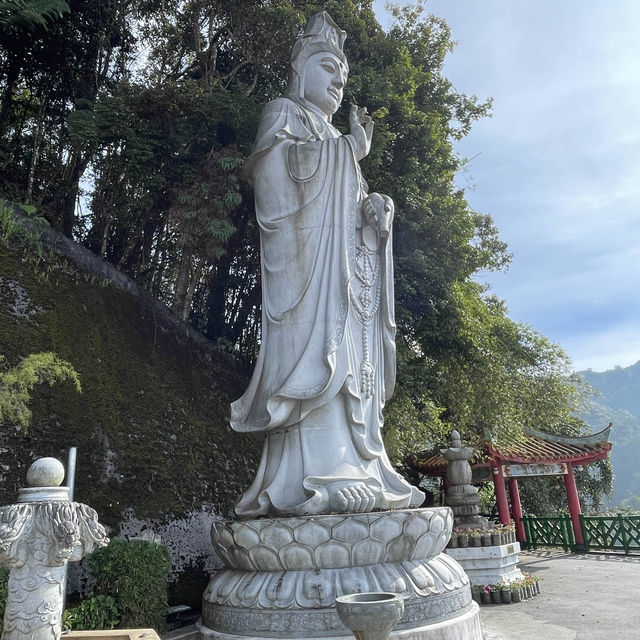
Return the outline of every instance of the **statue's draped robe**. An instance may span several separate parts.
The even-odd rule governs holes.
[[[247,159],[247,171],[254,185],[262,254],[262,345],[251,381],[244,395],[232,405],[231,427],[240,432],[262,432],[265,436],[262,460],[255,479],[235,509],[239,516],[329,513],[331,494],[340,486],[364,483],[375,496],[375,509],[399,508],[422,502],[422,494],[403,480],[391,467],[381,440],[382,408],[395,383],[395,335],[391,239],[378,238],[373,229],[366,230],[375,250],[368,252],[369,269],[376,281],[370,292],[373,314],[365,327],[356,309],[362,289],[356,273],[358,254],[363,261],[361,207],[366,191],[349,137],[343,136],[320,113],[289,98],[280,98],[265,106],[252,155]],[[361,388],[361,368],[363,360],[363,330],[367,332],[369,359],[374,369],[374,389],[370,398]]]

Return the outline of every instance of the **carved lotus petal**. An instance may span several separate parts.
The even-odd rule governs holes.
[[[455,573],[448,567],[446,562],[443,561],[442,557],[436,557],[432,564],[432,568],[437,571],[437,575],[443,586],[448,590],[459,586],[459,582]]]
[[[211,534],[212,541],[215,547],[219,545],[223,546],[228,552],[234,545],[234,538],[230,528],[222,523],[214,523],[212,527]]]
[[[348,571],[340,572],[339,576],[340,584],[340,593],[344,594],[349,593],[356,593],[368,590],[380,590],[380,586],[377,580],[371,587],[371,578],[373,577],[370,572],[366,572],[362,567],[355,567]]]
[[[255,569],[263,571],[278,571],[284,569],[277,554],[274,550],[263,545],[259,545],[249,550],[249,556]]]
[[[231,559],[227,551],[221,546],[216,546],[215,551],[219,558],[227,568],[228,567],[232,568],[233,564]]]
[[[260,537],[259,533],[249,526],[243,526],[235,528],[235,543],[243,547],[247,550],[259,544],[260,542]]]
[[[261,540],[266,546],[276,550],[285,545],[293,541],[293,533],[289,528],[280,524],[273,524],[262,531],[260,535]]]
[[[395,517],[391,516],[389,517],[381,517],[370,525],[370,530],[371,536],[384,541],[388,541],[401,535],[403,528],[403,521]]]
[[[345,519],[332,528],[333,538],[338,541],[353,544],[361,540],[364,540],[369,537],[369,528],[367,524],[356,519],[352,518],[353,519]]]
[[[411,557],[415,545],[415,541],[407,537],[402,536],[395,538],[387,544],[385,555],[385,562],[400,562]]]
[[[293,572],[283,571],[271,574],[264,593],[267,599],[261,598],[258,603],[261,606],[268,608],[275,606],[279,608],[287,608],[294,604],[296,600],[296,583],[300,576]]]
[[[446,524],[446,520],[439,514],[435,514],[430,522],[429,531],[435,534],[442,534],[445,530]]]
[[[445,554],[442,554],[434,559],[434,566],[438,567],[438,571],[443,566],[443,572],[446,568],[446,574],[443,575],[443,581],[445,581],[445,576],[450,576],[447,587],[455,588],[465,584],[469,583],[469,579],[467,575],[464,571],[460,571],[460,565],[454,560]]]
[[[329,541],[318,546],[315,550],[315,557],[318,568],[346,568],[350,566],[350,556],[348,548],[336,541]]]
[[[424,596],[442,591],[442,582],[439,578],[439,571],[432,571],[432,565],[425,565],[421,563],[403,563],[403,567],[407,570],[416,591],[419,595]]]
[[[312,549],[305,545],[301,545],[295,542],[293,542],[280,549],[278,553],[283,566],[288,570],[310,570],[316,567]]]
[[[240,547],[235,546],[230,548],[228,552],[230,563],[234,568],[249,570],[255,570],[254,566],[248,552]]]
[[[420,536],[411,555],[411,559],[417,559],[430,558],[434,557],[443,550],[446,545],[446,539],[443,540],[442,536],[431,532],[429,532]]]
[[[384,542],[373,539],[359,541],[353,546],[352,553],[353,564],[357,566],[362,566],[381,563],[385,560],[385,554],[386,546]]]
[[[333,605],[336,596],[335,585],[333,581],[325,579],[320,575],[311,572],[303,574],[301,587],[298,591],[297,596],[297,601],[300,606],[307,608],[313,608],[329,606]]]
[[[249,576],[244,576],[238,581],[234,595],[236,600],[235,604],[238,606],[247,607],[255,606],[261,593],[265,590],[265,586],[268,582],[269,575],[265,574],[258,574],[258,579],[253,579]]]
[[[404,532],[405,536],[416,540],[424,533],[430,529],[430,521],[426,521],[421,517],[410,515],[405,523]]]
[[[329,525],[315,520],[309,520],[294,530],[294,536],[297,541],[308,546],[315,547],[331,539],[331,529]]]
[[[215,592],[216,596],[221,599],[225,599],[229,597],[238,584],[238,571],[234,571],[229,573],[229,576],[227,580],[218,580],[215,582],[210,582],[209,586],[216,586]],[[250,584],[248,580],[246,584]]]

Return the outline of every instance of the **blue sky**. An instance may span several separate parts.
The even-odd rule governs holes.
[[[456,147],[459,154],[472,159],[457,181],[467,188],[467,199],[475,210],[491,214],[515,257],[507,273],[480,275],[507,304],[511,318],[532,325],[567,351],[576,369],[604,370],[640,361],[640,235],[638,207],[640,200],[640,3],[636,0],[516,0],[429,0],[426,10],[447,20],[457,47],[448,59],[444,73],[462,93],[494,98],[493,117],[477,123],[469,136]],[[380,0],[373,3],[382,25],[389,24]]]

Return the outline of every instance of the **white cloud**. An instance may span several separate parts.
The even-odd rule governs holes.
[[[640,360],[640,326],[636,323],[625,325],[614,324],[598,332],[592,332],[585,336],[579,334],[574,337],[568,337],[565,341],[564,348],[572,358],[574,370],[578,371],[590,368],[596,371],[601,371],[612,369],[616,366],[626,367],[634,364]]]
[[[506,300],[513,318],[531,324],[568,351],[578,368],[606,368],[633,363],[640,358],[640,234],[638,218],[640,195],[640,40],[637,27],[640,22],[640,4],[635,0],[617,0],[611,4],[596,0],[564,0],[558,3],[535,0],[429,0],[427,10],[446,19],[458,44],[445,67],[445,74],[463,93],[494,97],[494,116],[477,123],[469,137],[458,146],[458,153],[473,160],[459,179],[460,186],[475,185],[466,195],[474,209],[491,214],[514,255],[513,267],[506,273],[488,276],[497,294]]]

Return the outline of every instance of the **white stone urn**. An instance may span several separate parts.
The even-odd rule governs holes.
[[[401,594],[381,592],[367,592],[340,596],[336,600],[336,607],[338,615],[343,624],[351,630],[357,640],[388,640],[392,629],[401,620],[404,610],[404,598]]]
[[[98,547],[105,546],[108,542],[104,528],[99,524],[96,512],[89,506],[69,501],[69,488],[60,486],[64,476],[64,467],[56,458],[41,458],[32,465],[27,474],[28,488],[20,489],[17,504],[0,507],[0,564],[9,567],[8,596],[1,640],[56,640],[60,639],[66,562],[79,560]]]

